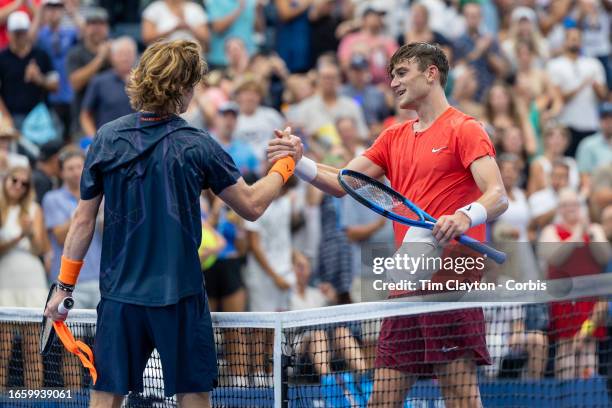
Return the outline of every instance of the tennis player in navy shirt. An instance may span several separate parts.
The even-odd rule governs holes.
[[[101,300],[99,304],[94,353],[98,378],[91,396],[91,407],[120,407],[124,396],[130,391],[139,392],[143,390],[143,371],[153,348],[157,349],[161,358],[166,396],[176,395],[181,407],[210,407],[208,392],[216,385],[217,368],[212,326],[198,255],[201,233],[199,197],[201,190],[209,188],[245,219],[254,220],[261,215],[293,172],[294,162],[290,159],[272,167],[268,175],[250,187],[245,183],[231,158],[206,132],[191,127],[177,115],[184,112],[193,95],[193,87],[202,80],[206,67],[199,45],[190,41],[156,42],[144,52],[138,66],[133,70],[127,88],[131,103],[137,112],[108,123],[99,129],[88,153],[81,181],[81,198],[65,244],[57,291],[47,305],[45,314],[55,320],[64,320],[67,316],[57,313],[57,306],[73,289],[94,230],[96,215],[103,196],[105,214],[100,279]]]

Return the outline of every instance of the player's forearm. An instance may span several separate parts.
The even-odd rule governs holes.
[[[73,260],[82,260],[84,257],[89,247],[94,233],[96,220],[94,216],[93,218],[81,216],[77,213],[72,223],[65,241],[63,255],[67,258]]]
[[[338,181],[338,176],[339,170],[337,168],[319,163],[317,163],[317,175],[315,179],[311,181],[311,184],[317,188],[327,193],[337,197],[341,197],[345,195],[345,192],[340,185]]]
[[[508,207],[508,198],[505,191],[504,187],[499,185],[495,185],[487,189],[483,195],[476,201],[484,206],[487,212],[487,221],[493,220],[505,212]]]
[[[232,207],[240,216],[250,221],[254,221],[262,215],[270,204],[278,195],[283,185],[283,179],[278,173],[271,173],[259,180],[254,184],[248,187],[247,200],[241,204],[238,208]]]

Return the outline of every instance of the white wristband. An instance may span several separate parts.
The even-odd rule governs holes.
[[[464,207],[458,209],[457,211],[466,214],[470,218],[471,222],[470,226],[473,227],[478,225],[483,224],[487,221],[487,212],[485,207],[481,204],[477,202],[472,202],[472,203]]]
[[[301,179],[309,183],[315,179],[317,175],[317,167],[316,163],[312,160],[306,157],[302,157],[298,162],[295,168],[295,174]]]

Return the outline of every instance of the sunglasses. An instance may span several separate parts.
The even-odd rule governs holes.
[[[29,188],[30,184],[30,182],[29,181],[20,179],[16,177],[11,177],[10,180],[12,181],[13,185],[19,185],[26,189]]]

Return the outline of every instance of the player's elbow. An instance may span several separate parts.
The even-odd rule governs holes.
[[[500,185],[493,187],[492,192],[495,198],[495,202],[498,203],[497,206],[500,214],[504,213],[508,208],[509,204],[509,200],[506,191],[504,187]]]
[[[268,206],[256,199],[254,200],[250,200],[250,203],[243,208],[239,213],[239,215],[248,221],[255,221],[262,216]]]
[[[264,210],[260,210],[256,208],[252,207],[244,211],[240,214],[245,220],[253,222],[255,221],[263,214]]]
[[[341,198],[345,196],[346,195],[346,191],[338,184],[337,186],[334,186],[328,189],[325,189],[326,192],[333,196],[337,198]]]

